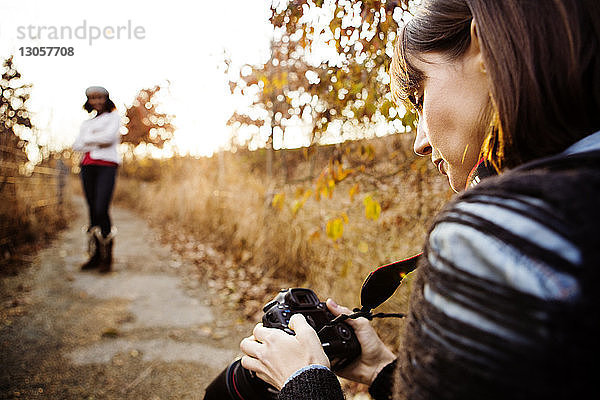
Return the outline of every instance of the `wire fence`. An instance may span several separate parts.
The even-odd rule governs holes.
[[[0,246],[1,253],[0,258],[9,256],[13,249],[26,242],[33,242],[56,230],[64,221],[65,196],[69,169],[60,158],[48,157],[36,164],[30,161],[25,151],[17,146],[11,146],[0,144]]]

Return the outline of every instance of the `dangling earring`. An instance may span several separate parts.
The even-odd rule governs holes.
[[[487,72],[487,71],[483,62],[481,62],[480,65],[480,71],[484,74],[488,73]]]

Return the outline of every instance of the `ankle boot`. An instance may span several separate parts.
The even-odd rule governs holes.
[[[98,268],[100,264],[100,243],[95,232],[100,231],[98,227],[92,227],[87,230],[88,240],[88,246],[87,253],[88,251],[89,260],[82,265],[81,268],[82,271]]]
[[[100,251],[99,272],[104,273],[110,272],[112,268],[112,263],[113,259],[112,254],[115,233],[113,230],[107,237],[103,237],[99,230],[96,236],[98,238],[100,246],[99,245]]]

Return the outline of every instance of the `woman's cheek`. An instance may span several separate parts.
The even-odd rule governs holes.
[[[430,102],[425,104],[424,103],[423,115],[426,125],[429,139],[432,146],[437,149],[445,156],[450,154],[448,154],[454,142],[458,139],[452,134],[456,127],[455,121],[444,107],[439,107],[435,105],[435,103]]]

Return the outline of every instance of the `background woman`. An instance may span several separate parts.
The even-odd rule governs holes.
[[[81,177],[86,200],[88,205],[90,222],[87,231],[89,238],[89,250],[90,258],[80,269],[85,270],[98,268],[100,272],[107,272],[111,270],[112,264],[112,251],[115,233],[112,227],[109,212],[109,208],[115,184],[117,168],[121,160],[116,148],[120,142],[120,117],[113,102],[109,97],[109,93],[105,88],[98,86],[93,86],[86,89],[87,100],[83,107],[89,113],[95,112],[94,117],[82,123],[79,135],[73,145],[73,150],[85,153],[81,163]]]
[[[597,231],[600,220],[600,5],[597,0],[426,0],[400,33],[391,69],[393,95],[417,111],[419,119],[414,148],[418,155],[429,156],[456,192],[479,180],[486,169],[500,173],[459,194],[438,216],[431,227],[412,290],[411,308],[403,347],[397,358],[379,339],[366,320],[351,321],[363,348],[361,357],[339,375],[368,385],[375,399],[558,399],[585,398],[597,391],[600,326],[600,236]],[[316,335],[300,314],[289,321],[296,336],[257,325],[252,336],[241,341],[242,365],[281,390],[279,399],[341,399],[343,394]],[[335,315],[351,311],[328,300],[328,306]]]

